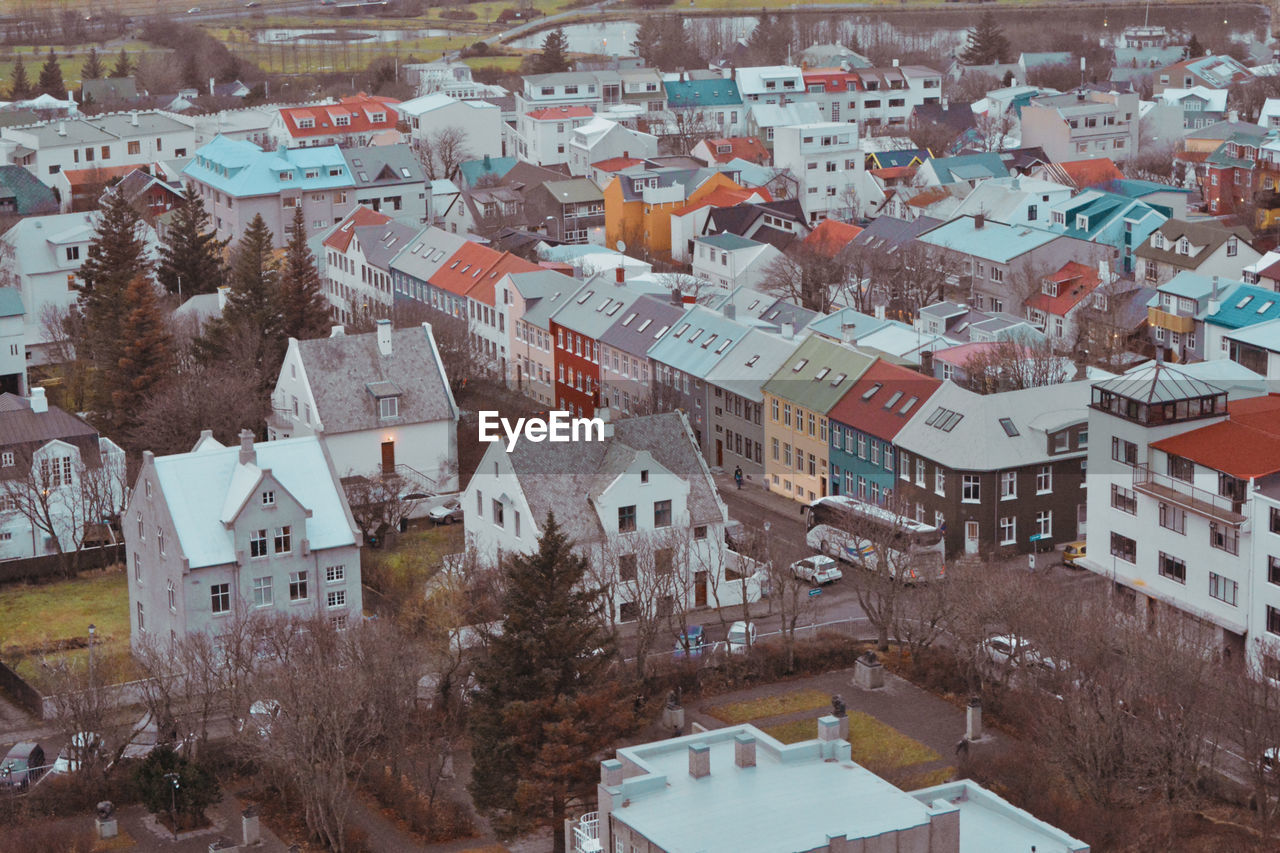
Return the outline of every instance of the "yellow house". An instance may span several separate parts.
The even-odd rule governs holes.
[[[739,190],[745,189],[723,173],[717,172],[692,189],[688,183],[694,173],[687,169],[646,169],[618,175],[604,188],[606,245],[613,248],[620,239],[633,249],[643,246],[652,256],[669,257],[671,252],[671,232],[670,217],[674,211],[696,202],[722,187]]]
[[[810,502],[831,493],[827,473],[829,469],[828,414],[876,359],[841,344],[815,335],[808,338],[763,386],[764,406],[765,477],[770,490],[797,501]]]

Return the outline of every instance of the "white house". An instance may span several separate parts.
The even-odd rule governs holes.
[[[390,262],[422,229],[395,221],[385,214],[357,204],[345,218],[323,235],[317,257],[326,295],[334,317],[344,324],[365,317],[390,317],[394,300]]]
[[[634,621],[647,606],[663,609],[705,606],[710,599],[723,604],[759,597],[758,583],[747,580],[730,580],[728,574],[747,565],[723,543],[727,512],[683,413],[669,413],[612,421],[602,408],[603,429],[584,440],[567,442],[519,442],[509,453],[500,442],[491,443],[463,494],[467,543],[484,560],[496,560],[501,553],[534,551],[549,513],[595,568],[592,581],[607,587],[617,622]],[[754,567],[740,574],[754,575]]]
[[[270,439],[283,439],[299,435],[323,435],[337,471],[341,476],[395,473],[427,495],[457,489],[457,452],[456,425],[459,415],[430,325],[393,331],[389,320],[382,319],[373,333],[346,335],[339,326],[329,338],[299,341],[291,338],[272,397],[273,413],[268,423]]]
[[[598,117],[575,128],[570,135],[568,143],[568,161],[571,173],[577,176],[588,176],[591,172],[592,164],[617,157],[632,158],[650,158],[658,155],[658,144],[656,136],[626,127],[608,119]]]
[[[755,289],[762,281],[771,262],[782,255],[772,244],[759,242],[730,233],[724,233],[702,236],[694,240],[692,263],[692,272],[695,277],[711,284],[721,290],[728,291],[740,286]]]
[[[519,115],[515,136],[517,148],[514,153],[521,159],[537,165],[550,166],[569,162],[568,143],[575,129],[594,120],[594,112],[590,107],[578,105],[560,105],[530,111]]]
[[[409,125],[409,134],[412,144],[417,148],[439,131],[448,128],[455,128],[463,134],[462,151],[469,155],[461,159],[478,159],[486,156],[497,157],[502,156],[503,125],[501,108],[494,104],[477,100],[459,100],[439,92],[396,104],[394,108]],[[437,177],[450,178],[454,176],[444,175]]]
[[[805,83],[802,69],[797,66],[754,66],[736,69],[734,76],[744,104],[754,104],[758,103],[784,105],[805,97]]]
[[[776,128],[774,139],[774,166],[789,170],[798,182],[798,198],[810,222],[814,223],[830,217],[844,219],[852,215],[855,176],[862,153],[859,148],[856,127],[834,121]]]
[[[54,177],[64,170],[71,170],[145,165],[156,161],[191,156],[196,146],[193,120],[166,112],[151,110],[62,119],[36,125],[0,128],[0,138],[14,143],[13,162],[26,168],[47,185],[54,186]]]
[[[237,620],[257,616],[328,619],[340,631],[363,616],[358,531],[323,441],[317,435],[257,444],[245,429],[238,446],[225,447],[206,431],[191,452],[158,457],[146,451],[122,521],[127,551],[131,636],[134,647],[151,641],[164,646],[195,632],[222,633]]]
[[[20,290],[12,287],[0,287],[0,392],[25,395],[27,387],[27,365],[25,341],[25,315]]]

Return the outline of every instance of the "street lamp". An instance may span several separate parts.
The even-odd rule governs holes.
[[[174,839],[177,840],[178,832],[176,818],[176,793],[179,787],[179,774],[175,772],[165,773],[163,777],[165,781],[170,783],[171,787],[171,816]]]
[[[94,624],[88,626],[89,647],[88,656],[88,678],[89,688],[92,689],[93,685],[93,651],[96,628]]]

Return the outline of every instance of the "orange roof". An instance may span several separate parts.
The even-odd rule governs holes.
[[[1164,452],[1188,458],[1201,465],[1243,479],[1263,476],[1280,471],[1280,395],[1272,394],[1265,396],[1229,402],[1227,420],[1154,442],[1151,446]]]
[[[538,265],[505,251],[490,268],[480,278],[472,289],[467,293],[468,297],[492,306],[496,305],[496,282],[507,274],[531,272],[540,269]]]
[[[305,138],[327,135],[370,132],[375,133],[396,128],[398,115],[392,106],[399,103],[397,99],[381,96],[371,96],[363,93],[342,98],[337,104],[321,104],[280,109],[280,115],[290,135],[295,138]],[[375,115],[381,115],[381,121],[373,121]],[[310,122],[310,126],[302,127],[303,122]]]
[[[607,172],[618,172],[637,165],[643,164],[644,160],[639,158],[625,157],[615,157],[593,163],[592,167]]]
[[[771,158],[768,150],[757,137],[732,137],[709,139],[705,140],[708,152],[715,163],[725,163],[737,158],[756,163],[768,162]],[[724,147],[728,147],[729,151],[720,151]]]
[[[950,193],[945,187],[932,187],[921,191],[907,201],[907,204],[917,207],[927,207],[948,197]]]
[[[885,179],[891,179],[903,177],[912,177],[916,172],[917,166],[895,166],[893,167],[886,167],[869,170],[869,174]]]
[[[546,120],[555,120],[567,118],[575,118],[592,117],[595,113],[589,106],[560,106],[548,107],[538,110],[527,112],[527,116],[539,121]]]
[[[836,220],[828,219],[822,221],[803,241],[803,245],[816,251],[828,257],[833,257],[852,241],[863,229],[858,226]]]
[[[390,217],[363,205],[357,205],[347,216],[338,228],[325,238],[322,244],[343,253],[347,250],[354,235],[354,228],[372,225],[380,225],[391,221]]]
[[[1045,276],[1045,280],[1053,281],[1058,284],[1058,296],[1051,296],[1043,292],[1043,288],[1026,300],[1026,307],[1057,316],[1065,316],[1078,304],[1099,286],[1100,278],[1097,269],[1074,261],[1069,261],[1055,273]]]
[[[70,170],[64,170],[63,173],[73,190],[81,186],[107,182],[113,179],[126,175],[139,168],[137,165],[126,165]]]
[[[681,216],[708,206],[718,208],[733,207],[747,202],[754,197],[759,197],[766,201],[773,201],[772,197],[768,190],[763,188],[747,188],[741,189],[723,186],[719,186],[695,203],[685,205],[672,211],[671,216]]]
[[[1110,158],[1092,159],[1061,162],[1057,164],[1076,187],[1080,189],[1098,185],[1113,180],[1124,180],[1124,175]]]
[[[444,266],[439,269],[429,280],[432,285],[458,295],[477,300],[491,306],[495,304],[495,284],[504,274],[537,271],[539,266],[508,253],[501,253],[480,243],[468,242],[459,248]]]

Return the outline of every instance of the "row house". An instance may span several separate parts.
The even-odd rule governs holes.
[[[640,294],[599,337],[601,398],[614,412],[627,416],[651,413],[655,409],[651,386],[651,363],[647,354],[657,341],[680,320],[687,308],[679,291],[673,290],[669,293]]]
[[[1073,92],[1035,97],[1021,109],[1020,123],[1022,145],[1040,146],[1051,161],[1077,160],[1103,156],[1120,163],[1137,155],[1139,142],[1138,97],[1136,93],[1104,92],[1082,88]]]
[[[396,134],[399,117],[396,111],[399,100],[383,96],[371,96],[362,92],[356,95],[344,97],[336,103],[318,104],[281,108],[267,131],[270,145],[280,147],[311,147],[316,146],[367,147],[390,134]]]
[[[1158,287],[1168,282],[1181,272],[1193,272],[1203,277],[1237,278],[1244,267],[1260,259],[1261,254],[1250,245],[1251,233],[1244,226],[1230,226],[1215,220],[1200,222],[1170,219],[1157,228],[1143,244],[1133,251],[1136,261],[1136,278],[1151,286]]]
[[[798,198],[811,224],[828,218],[847,219],[853,215],[854,180],[861,158],[857,129],[846,124],[827,122],[778,128],[774,140],[774,162],[777,167],[789,170],[798,180]]]
[[[746,109],[737,82],[729,78],[683,79],[663,81],[668,108],[663,124],[667,132],[685,135],[690,131],[733,137],[741,134],[745,124]]]
[[[368,318],[390,318],[394,303],[394,290],[390,265],[395,256],[408,247],[421,229],[392,220],[384,214],[362,206],[358,206],[321,239],[320,272],[332,316],[343,324]]]
[[[1261,230],[1270,228],[1280,221],[1280,140],[1261,140],[1242,134],[1236,134],[1205,159],[1200,185],[1208,210],[1212,214],[1235,213],[1253,206],[1255,221],[1248,224]]]
[[[1152,624],[1165,619],[1198,633],[1221,650],[1224,660],[1246,661],[1273,678],[1280,677],[1280,658],[1274,649],[1280,640],[1280,503],[1275,481],[1280,469],[1280,398],[1207,379],[1178,367],[1158,363],[1094,385],[1089,420],[1094,442],[1090,455],[1088,558],[1080,564],[1112,581],[1125,611]]]
[[[0,140],[13,146],[11,153],[12,162],[25,168],[48,186],[55,186],[55,176],[65,170],[105,168],[124,166],[145,166],[157,161],[190,156],[196,149],[195,132],[192,120],[167,112],[152,110],[63,119],[33,125],[0,128]]]
[[[816,68],[803,70],[805,98],[819,107],[824,121],[854,123],[860,128],[905,126],[916,106],[941,104],[941,72],[925,66],[900,66],[895,59],[893,65],[886,68]]]
[[[551,319],[560,308],[570,302],[585,285],[575,278],[550,269],[511,274],[507,276],[504,288],[510,299],[509,311],[510,357],[507,374],[507,384],[550,409],[556,405],[555,348]]]
[[[1082,538],[1086,532],[1085,493],[1086,455],[1090,441],[1087,410],[1089,383],[1075,382],[981,395],[952,382],[943,382],[895,436],[896,504],[898,511],[943,529],[948,553],[976,553],[981,550],[1023,553]]]
[[[870,504],[900,509],[893,501],[895,482],[896,437],[914,415],[924,408],[942,382],[879,357],[829,412],[829,480],[831,494],[848,496]]]
[[[429,282],[468,241],[463,237],[436,227],[427,227],[419,232],[412,244],[393,258],[389,264],[392,278],[393,293],[393,308],[395,300],[406,299],[429,305],[434,309],[458,317],[462,317],[462,308],[450,300],[443,299],[439,291],[431,289]]]
[[[516,154],[520,159],[544,166],[569,163],[568,143],[574,129],[591,121],[594,117],[594,111],[588,106],[566,104],[544,108],[523,113],[518,120],[516,130]]]
[[[874,357],[818,335],[811,335],[789,356],[762,388],[764,398],[765,468],[768,489],[799,502],[810,502],[833,493],[833,485],[830,481],[829,413],[875,361]]]
[[[466,321],[475,352],[500,376],[506,376],[509,340],[507,315],[510,298],[507,292],[499,293],[497,283],[507,274],[534,271],[538,266],[507,252],[500,252],[479,243],[466,242],[427,280],[427,303]]]
[[[1052,232],[1098,244],[1112,247],[1118,255],[1117,268],[1125,274],[1133,274],[1136,264],[1133,252],[1144,243],[1153,232],[1169,218],[1163,211],[1146,202],[1114,193],[1095,190],[1086,190],[1073,197],[1060,201],[1050,207],[1048,227]]]
[[[1272,289],[1240,282],[1218,282],[1218,293],[1212,293],[1203,320],[1204,359],[1218,359],[1230,357],[1230,348],[1226,336],[1230,333],[1280,319],[1280,298]]]
[[[741,469],[746,482],[766,483],[766,462],[763,387],[797,348],[797,341],[792,332],[794,325],[749,328],[727,351],[722,359],[706,373],[706,382],[711,391],[708,404],[709,441],[706,454],[709,463],[726,470]]]

